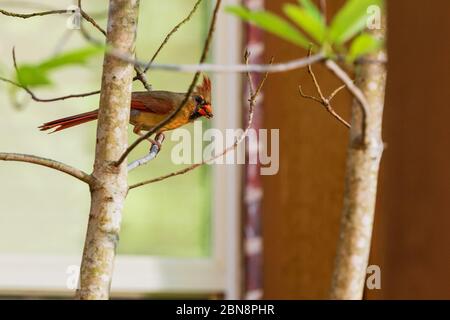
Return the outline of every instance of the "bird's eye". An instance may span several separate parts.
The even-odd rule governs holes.
[[[200,96],[195,96],[195,100],[197,104],[202,105],[203,103],[203,98]]]

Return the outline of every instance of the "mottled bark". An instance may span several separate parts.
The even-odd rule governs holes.
[[[106,55],[104,61],[97,133],[97,138],[95,159],[93,175],[96,179],[96,183],[91,186],[91,206],[88,227],[80,273],[80,288],[77,295],[79,299],[108,299],[112,277],[115,253],[119,235],[123,207],[128,188],[127,183],[127,172],[126,161],[119,166],[114,166],[115,162],[127,148],[127,129],[128,125],[133,73],[133,66],[112,56]],[[107,44],[116,51],[127,56],[134,54],[139,2],[138,0],[110,0],[107,33]]]
[[[375,206],[379,165],[383,150],[383,143],[381,135],[383,110],[385,93],[386,69],[384,63],[374,61],[385,61],[385,53],[384,49],[376,53],[369,55],[357,67],[356,83],[366,98],[368,105],[365,134],[362,136],[363,118],[361,108],[355,99],[352,111],[352,123],[346,168],[346,176],[343,211],[340,234],[339,238],[331,291],[331,299],[362,299],[370,249]],[[380,30],[373,30],[374,34],[384,39],[385,27]],[[364,139],[363,145],[360,140]]]

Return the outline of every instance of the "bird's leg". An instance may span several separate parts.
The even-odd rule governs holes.
[[[155,134],[155,139],[148,138],[149,141],[151,141],[152,145],[156,145],[160,151],[162,147],[162,141],[164,141],[165,137],[165,136],[162,132]],[[142,133],[139,134],[142,135]]]
[[[163,133],[159,133],[155,136],[155,140],[149,137],[145,139],[151,143],[151,145],[157,145],[160,151],[162,145],[161,144],[158,140],[161,140],[157,138],[159,135],[163,135],[164,138],[164,134]],[[141,126],[136,125],[133,130],[134,133],[142,137],[144,134],[142,131]]]
[[[165,139],[165,136],[163,132],[158,132],[160,133],[157,133],[155,137],[155,141],[161,151],[162,143]]]

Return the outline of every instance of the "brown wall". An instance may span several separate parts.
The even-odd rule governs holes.
[[[373,248],[371,263],[380,265],[382,273],[382,290],[367,292],[367,298],[450,298],[450,248],[450,127],[448,123],[450,115],[450,44],[448,40],[450,27],[450,1],[434,0],[432,5],[424,5],[423,1],[389,1],[389,74],[383,136],[388,145],[382,162]],[[265,92],[265,128],[280,128],[280,170],[278,175],[264,177],[263,227],[264,237],[264,282],[265,298],[309,299],[316,298],[327,298],[330,282],[342,204],[343,185],[347,131],[318,105],[300,98],[297,92],[297,84],[303,84],[305,92],[314,93],[305,69],[287,73],[270,75]],[[274,55],[277,61],[290,60],[304,54],[297,48],[269,35],[266,38],[266,59]],[[322,66],[313,66],[323,87],[327,93],[340,84]],[[335,107],[345,118],[349,119],[350,95],[342,93],[336,98]],[[283,1],[266,1],[267,9],[279,12]],[[343,1],[329,0],[329,11],[335,11]]]

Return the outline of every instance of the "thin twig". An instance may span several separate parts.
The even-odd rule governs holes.
[[[30,0],[2,0],[0,4],[3,6],[13,7],[17,7],[20,6],[20,8],[25,9],[30,9],[44,11],[56,10],[57,9],[53,6],[42,3],[36,3]]]
[[[88,14],[80,7],[80,13],[82,17],[98,30],[105,36],[106,36],[106,32],[102,27],[98,25],[94,18],[93,18]]]
[[[180,27],[189,21],[197,10],[199,6],[203,0],[197,0],[189,14],[171,30],[167,35],[157,50],[149,61],[147,65],[144,69],[143,72],[147,72],[151,65],[164,47],[168,42],[172,36],[172,35],[176,33]]]
[[[337,76],[346,86],[359,103],[357,104],[360,106],[362,114],[362,120],[361,137],[360,142],[363,147],[365,145],[365,141],[367,121],[367,114],[369,109],[369,105],[365,96],[363,92],[356,86],[354,82],[349,76],[337,63],[332,60],[325,60],[325,66]]]
[[[40,157],[26,154],[9,153],[5,153],[1,152],[0,155],[0,160],[6,161],[10,161],[25,162],[39,165],[43,166],[65,173],[78,179],[90,185],[96,180],[90,175],[86,173],[81,170],[66,164],[50,159]]]
[[[189,15],[174,27],[165,38],[157,50],[152,57],[149,62],[141,61],[133,57],[126,56],[117,51],[112,48],[107,48],[108,52],[116,57],[143,69],[136,69],[137,76],[132,80],[144,80],[143,84],[147,89],[145,74],[150,69],[189,73],[198,72],[231,73],[244,73],[251,72],[264,73],[268,72],[271,73],[284,72],[302,68],[325,59],[324,54],[320,53],[303,58],[292,60],[284,63],[272,64],[238,64],[226,65],[202,63],[198,64],[176,64],[154,63],[154,61],[163,48],[167,43],[171,36],[184,24],[190,20],[197,9],[202,0],[198,0],[195,4]],[[82,34],[88,41],[99,45],[100,43],[89,35],[81,26],[80,30]],[[81,1],[79,1],[79,6],[81,9]],[[89,15],[83,11],[84,15]]]
[[[311,64],[308,64],[308,72],[312,79],[316,88],[317,92],[319,94],[320,100],[321,98],[323,102],[326,99],[323,94],[321,90],[320,86],[312,69],[312,68]],[[309,56],[311,56],[311,50],[310,48],[308,55]]]
[[[331,93],[328,99],[329,100],[331,101],[335,96],[338,93],[345,88],[346,88],[346,85],[345,84],[341,86],[336,89]]]
[[[120,165],[126,158],[129,153],[137,146],[171,121],[179,112],[186,104],[190,98],[198,79],[200,75],[200,71],[197,71],[183,100],[177,108],[167,117],[144,135],[138,138],[134,143],[130,145],[120,158],[116,162],[116,166]],[[200,60],[200,63],[203,63],[206,59],[209,49],[212,38],[215,28],[218,13],[222,0],[217,0],[214,10],[207,37],[204,46]]]
[[[80,12],[81,16],[93,26],[106,37],[107,33],[95,20],[95,19],[82,9],[82,1],[78,0],[78,5]],[[132,80],[139,80],[143,85],[147,91],[151,91],[152,89],[151,85],[148,82],[145,74],[139,65],[135,65],[134,67],[136,74],[135,78]],[[88,41],[93,43],[97,45],[102,45],[104,44],[90,36],[88,32],[83,27],[81,21],[80,30],[83,37]]]
[[[159,134],[156,138],[157,143],[152,144],[148,154],[144,157],[140,159],[134,161],[129,164],[127,168],[129,172],[138,167],[146,164],[155,158],[158,154],[160,150],[160,146],[163,142],[165,138],[164,134]]]
[[[146,78],[146,73],[156,58],[170,39],[178,30],[181,26],[189,21],[197,10],[200,4],[204,0],[197,0],[193,7],[188,15],[171,30],[167,35],[145,67],[141,69],[142,66],[136,69],[136,75],[133,80],[140,80],[148,91],[151,91],[151,87],[148,83],[147,76]]]
[[[306,57],[292,60],[287,62],[270,65],[268,64],[211,64],[207,63],[193,64],[176,64],[154,63],[150,65],[150,69],[157,70],[163,70],[177,72],[190,73],[199,71],[201,72],[224,73],[245,73],[249,72],[262,73],[272,73],[285,72],[306,67],[310,64],[322,61],[326,58],[322,53],[318,53],[309,57]],[[132,57],[126,56],[116,51],[111,49],[109,53],[120,59],[129,63],[137,65],[141,67],[147,67],[147,62],[137,60]]]
[[[334,98],[337,93],[346,87],[346,85],[341,86],[332,92],[327,99],[322,92],[321,88],[315,75],[312,69],[312,65],[308,65],[308,72],[312,79],[317,92],[319,97],[308,95],[303,92],[300,84],[299,89],[300,94],[303,98],[312,100],[322,105],[325,109],[328,112],[340,122],[348,128],[352,127],[348,122],[339,115],[334,109],[331,104],[331,100]],[[311,54],[311,49],[307,55],[310,56]]]
[[[52,10],[39,12],[29,13],[30,14],[15,13],[0,9],[0,13],[7,16],[26,19],[38,16],[43,16],[57,14],[65,14],[71,10]],[[75,13],[75,10],[72,10],[73,13]]]
[[[105,37],[107,33],[106,32],[102,27],[98,25],[94,18],[92,17],[83,10],[82,5],[82,0],[78,0],[77,3],[78,7],[83,18],[89,22],[98,30],[99,30]]]
[[[63,96],[52,98],[41,98],[37,97],[35,93],[30,89],[26,86],[23,85],[19,83],[6,78],[0,77],[0,81],[3,81],[20,88],[26,91],[34,101],[39,102],[51,102],[64,100],[74,98],[76,98],[85,97],[101,93],[100,92],[99,90],[98,90],[85,93],[75,94],[71,94]],[[18,67],[16,59],[15,50],[15,48],[12,49],[13,64],[16,71],[16,74],[18,74]]]
[[[9,83],[26,91],[34,101],[39,102],[51,102],[64,100],[74,98],[76,98],[85,97],[101,93],[100,92],[99,90],[85,93],[75,94],[71,94],[59,97],[51,98],[41,98],[37,97],[35,93],[25,86],[11,80],[1,77],[0,76],[0,81],[3,81]]]
[[[150,63],[137,60],[131,57],[124,56],[116,52],[112,52],[113,55],[123,60],[141,67],[151,69],[190,73],[199,71],[202,72],[227,73],[243,73],[250,72],[267,73],[265,72],[273,73],[289,71],[305,67],[309,64],[312,64],[324,60],[325,56],[321,53],[316,54],[306,58],[295,59],[287,62],[270,65],[258,64],[251,64],[247,65],[243,64],[224,65],[216,64],[207,64],[203,63],[199,64],[178,64]],[[96,24],[94,19],[83,10],[79,11],[85,19],[90,23],[94,22],[93,26],[103,33],[106,31]],[[99,43],[91,37],[86,37],[88,41]],[[59,11],[66,12],[66,10],[52,10],[55,12]],[[33,16],[39,14],[34,12]],[[12,15],[17,17],[17,14]]]
[[[181,26],[189,21],[197,10],[200,4],[204,0],[197,0],[189,14],[180,22],[169,32],[152,57],[142,70],[142,66],[136,69],[136,75],[133,80],[140,80],[148,91],[151,91],[151,86],[148,85],[148,81],[146,75],[146,73],[149,69],[151,65],[159,54],[170,39],[172,35],[176,33]]]
[[[224,156],[230,151],[235,149],[246,137],[249,131],[252,126],[254,114],[254,110],[256,99],[264,84],[268,76],[268,72],[266,72],[263,78],[258,86],[256,90],[254,90],[254,86],[252,81],[250,72],[248,72],[247,77],[249,86],[250,96],[248,100],[249,104],[248,120],[247,125],[244,131],[240,136],[232,145],[226,148],[218,154],[206,160],[204,160],[200,163],[197,163],[177,171],[152,179],[141,182],[130,186],[129,189],[133,189],[142,186],[157,182],[176,176],[184,174],[193,170],[207,163],[211,163],[217,159]],[[246,63],[248,63],[249,53],[246,51],[245,58]]]
[[[136,74],[136,75],[133,79],[133,81],[138,80],[141,82],[144,87],[148,92],[152,91],[152,87],[151,84],[148,83],[147,77],[146,75],[141,68],[142,67],[136,66],[134,66]]]
[[[303,92],[302,87],[300,84],[298,87],[300,95],[304,98],[307,99],[313,100],[320,104],[323,104],[323,102],[321,98],[318,98],[314,96],[308,95]]]

